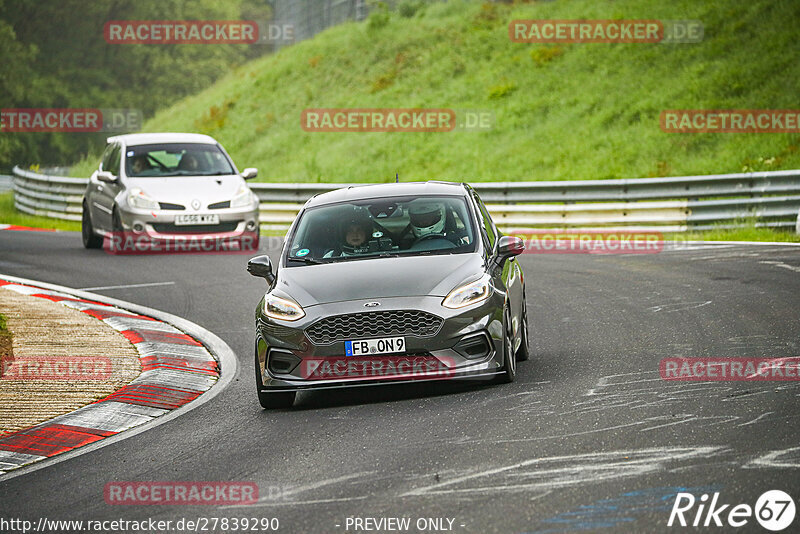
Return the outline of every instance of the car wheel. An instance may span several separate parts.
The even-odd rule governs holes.
[[[506,308],[504,312],[503,330],[504,366],[502,374],[498,378],[498,383],[510,383],[515,380],[516,372],[516,356],[513,352],[513,336],[511,332],[512,327],[510,311]]]
[[[263,383],[262,382],[257,350],[256,348],[255,363],[255,370],[257,393],[260,405],[265,409],[269,409],[290,408],[293,404],[296,396],[296,392],[282,392],[268,393],[262,392]]]
[[[521,333],[521,343],[516,355],[517,361],[527,361],[529,358],[529,342],[528,335],[529,331],[528,329],[527,306],[525,301],[523,300],[522,308],[521,325],[522,332]],[[523,298],[524,300],[524,293]]]
[[[82,222],[81,229],[83,246],[87,249],[94,249],[101,248],[103,242],[103,238],[95,234],[91,219],[90,213],[85,204],[84,203],[82,211]]]

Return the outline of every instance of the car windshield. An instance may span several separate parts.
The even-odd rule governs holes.
[[[234,174],[234,170],[225,154],[217,145],[193,143],[173,143],[167,144],[140,145],[128,147],[125,159],[125,167],[126,175],[130,177],[206,176]]]
[[[404,197],[373,199],[334,204],[308,209],[301,215],[287,250],[286,264],[290,266],[314,263],[325,263],[387,256],[445,254],[473,252],[475,248],[474,230],[464,198],[453,196],[430,196],[426,197]]]

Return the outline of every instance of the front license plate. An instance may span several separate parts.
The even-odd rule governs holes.
[[[403,337],[396,337],[392,338],[383,338],[363,340],[345,341],[346,356],[358,356],[397,353],[405,351],[405,341]]]
[[[216,214],[201,215],[193,214],[186,214],[182,215],[176,215],[175,221],[175,225],[210,225],[219,224],[219,216]]]

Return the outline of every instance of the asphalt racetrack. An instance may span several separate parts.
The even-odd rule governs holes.
[[[674,382],[660,379],[658,362],[669,357],[800,357],[800,247],[737,244],[696,246],[649,255],[524,255],[520,257],[526,278],[533,358],[519,365],[513,385],[423,384],[300,394],[293,409],[264,412],[255,398],[253,370],[253,310],[266,285],[245,271],[248,255],[114,256],[81,248],[80,234],[0,231],[0,273],[94,291],[175,314],[209,329],[230,345],[240,359],[237,375],[227,388],[209,402],[173,420],[132,437],[0,483],[1,517],[91,520],[220,517],[279,518],[281,532],[355,532],[353,518],[409,517],[413,533],[420,518],[432,518],[425,530],[479,533],[553,531],[658,532],[690,530],[666,526],[675,492],[719,494],[719,503],[755,505],[760,494],[777,488],[800,498],[800,382]],[[168,506],[113,506],[105,503],[103,491],[109,481],[251,481],[260,487],[261,502],[247,507]],[[764,532],[752,517],[742,531]],[[275,260],[278,248],[267,251]],[[693,521],[697,506],[686,517]]]

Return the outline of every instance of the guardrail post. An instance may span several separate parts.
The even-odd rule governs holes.
[[[798,213],[796,221],[795,230],[796,234],[800,234],[800,210],[798,210]]]

